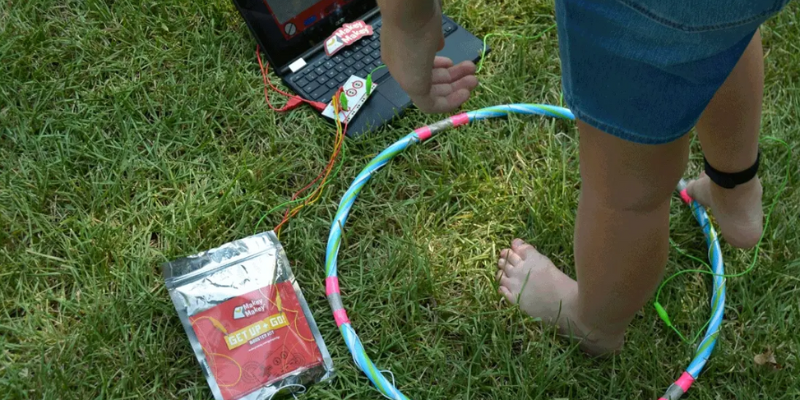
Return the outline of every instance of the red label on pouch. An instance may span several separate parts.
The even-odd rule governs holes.
[[[343,48],[352,44],[366,36],[370,36],[373,34],[373,30],[372,26],[367,24],[362,20],[359,20],[352,23],[345,23],[338,29],[326,40],[325,47],[326,55],[331,56]]]
[[[225,399],[237,398],[274,381],[286,374],[299,369],[312,368],[324,361],[290,282],[283,282],[274,285],[270,285],[224,302],[210,309],[190,317],[191,324],[204,351],[209,368],[217,382]]]

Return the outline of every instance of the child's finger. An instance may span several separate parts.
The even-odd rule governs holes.
[[[475,65],[468,60],[457,65],[447,68],[435,68],[432,73],[431,80],[432,84],[449,83],[454,82],[464,77],[468,76],[475,75]]]
[[[431,91],[431,95],[435,97],[446,97],[454,92],[462,89],[466,89],[470,91],[475,88],[478,84],[477,78],[473,76],[467,76],[455,82],[451,83],[436,84],[432,86]]]
[[[467,89],[458,89],[451,94],[446,97],[446,101],[448,104],[448,111],[452,111],[460,106],[470,98],[471,91]]]
[[[440,56],[436,56],[434,60],[433,68],[449,68],[453,66],[453,61],[449,58]]]
[[[424,112],[429,113],[448,113],[459,107],[469,96],[469,90],[463,89],[454,92],[446,96],[431,96],[430,94],[417,99],[412,98],[419,109]]]

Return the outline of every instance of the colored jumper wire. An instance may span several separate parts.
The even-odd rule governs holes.
[[[278,236],[289,219],[296,215],[303,208],[319,200],[329,178],[338,174],[344,159],[344,152],[343,143],[347,128],[347,124],[342,125],[337,118],[336,123],[337,132],[335,136],[334,149],[328,163],[321,173],[312,181],[293,195],[290,201],[283,203],[264,214],[253,231],[258,232],[259,227],[266,217],[278,209],[291,204],[302,203],[298,206],[286,210],[280,223],[273,228]],[[291,95],[279,89],[272,84],[268,75],[268,63],[264,64],[260,56],[260,50],[257,46],[256,53],[264,83],[264,91],[265,99],[271,110],[278,112],[284,112],[289,111],[304,103],[308,104],[318,111],[322,112],[327,105],[323,103],[306,100],[297,95]],[[269,88],[276,92],[289,98],[287,102],[283,107],[277,108],[270,101],[268,93]],[[308,195],[302,198],[297,197],[318,182],[318,186]],[[335,110],[339,110],[340,106],[334,94],[333,104]],[[335,171],[332,170],[341,151],[342,157]],[[341,89],[336,94],[341,93]]]
[[[343,154],[343,144],[346,133],[347,124],[342,125],[340,120],[336,117],[335,121],[337,128],[336,141],[334,145],[335,150],[330,159],[328,164],[323,172],[311,183],[301,190],[301,192],[321,178],[320,184],[306,199],[303,203],[297,206],[290,211],[287,209],[282,220],[273,230],[279,235],[284,225],[303,208],[318,201],[321,196],[327,180],[331,175],[332,168],[341,149]],[[332,102],[335,116],[338,116],[342,107],[340,97],[342,90],[341,88],[333,95]],[[344,153],[342,157],[334,175],[338,172],[344,160]]]

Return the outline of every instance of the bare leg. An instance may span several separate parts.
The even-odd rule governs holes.
[[[763,55],[760,35],[757,31],[752,40],[734,69],[705,110],[696,127],[705,156],[713,167],[724,172],[740,172],[752,166],[757,157],[764,80]],[[724,238],[733,246],[747,248],[754,246],[760,237],[763,229],[763,213],[761,205],[762,187],[758,177],[733,189],[725,189],[713,183],[706,176],[701,176],[698,180],[691,182],[688,189],[690,195],[704,205],[711,207]]]
[[[569,329],[588,338],[581,345],[589,353],[600,354],[617,350],[621,345],[626,327],[652,294],[663,274],[668,252],[669,216],[670,197],[684,170],[688,157],[688,135],[668,144],[656,146],[641,145],[619,139],[579,122],[582,185],[575,236],[575,254],[577,274],[577,284],[556,268],[550,261],[524,242],[515,239],[511,248],[502,251],[498,265],[499,269],[500,292],[530,315],[558,324],[564,332]]]
[[[582,188],[575,237],[575,256],[579,291],[577,312],[579,321],[588,329],[598,332],[599,338],[621,336],[636,313],[653,293],[662,277],[668,256],[669,208],[671,195],[685,168],[688,158],[688,134],[668,145],[646,146],[624,141],[606,134],[584,124],[579,124],[580,138]]]

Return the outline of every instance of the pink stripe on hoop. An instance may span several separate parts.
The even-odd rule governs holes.
[[[465,113],[461,113],[450,117],[451,122],[452,122],[454,127],[456,127],[470,123],[469,122],[469,116]]]
[[[681,376],[675,383],[677,385],[682,388],[684,392],[687,392],[693,383],[695,379],[687,372],[684,372]]]
[[[683,202],[690,205],[693,200],[688,194],[688,193],[687,189],[684,189],[680,191],[680,196]]]
[[[428,126],[424,126],[424,127],[419,128],[414,131],[417,134],[421,141],[424,141],[428,139],[432,136],[432,132]]]
[[[326,278],[326,295],[337,294],[341,293],[340,292],[340,288],[339,284],[338,277],[330,277]]]
[[[346,323],[350,323],[349,319],[344,309],[340,309],[333,312],[334,318],[338,327]]]

